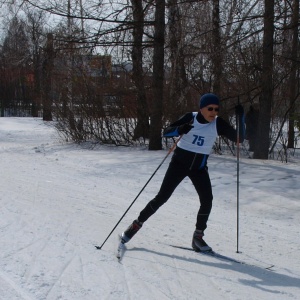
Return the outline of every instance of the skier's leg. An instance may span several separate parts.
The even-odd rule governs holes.
[[[190,178],[199,196],[200,204],[200,208],[198,212],[197,217],[196,229],[201,230],[205,230],[207,226],[207,222],[211,211],[213,198],[212,191],[211,183],[207,169],[202,169],[204,170],[194,170],[189,174],[189,178]]]
[[[186,176],[187,172],[186,168],[183,168],[182,165],[174,160],[172,160],[165,175],[164,179],[161,186],[160,190],[154,199],[149,202],[146,206],[140,213],[138,219],[133,221],[126,231],[122,233],[122,237],[124,242],[128,242],[137,232],[142,226],[145,221],[157,211],[159,207],[163,205],[170,197],[175,189],[184,178]]]
[[[158,193],[154,199],[149,202],[146,206],[140,213],[138,220],[144,222],[151,216],[169,199],[176,188],[180,183],[187,175],[187,169],[180,163],[175,160],[172,160],[169,166],[164,178],[160,189]]]
[[[192,240],[192,246],[195,251],[211,251],[212,249],[203,239],[204,231],[207,227],[207,222],[211,211],[212,205],[212,198],[213,200],[211,184],[210,180],[209,175],[206,169],[202,170],[196,171],[191,171],[190,178],[194,185],[197,192],[199,196],[200,202],[200,208],[197,215],[196,229],[194,232]]]

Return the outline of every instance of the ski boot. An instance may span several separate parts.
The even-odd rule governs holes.
[[[144,224],[141,222],[137,220],[139,219],[135,220],[134,220],[132,224],[123,232],[121,236],[122,242],[123,243],[125,244],[126,243],[135,235],[142,226]]]
[[[203,239],[204,234],[203,230],[195,230],[194,234],[193,235],[192,244],[192,248],[193,248],[195,252],[212,252],[212,248],[209,246],[207,244]]]

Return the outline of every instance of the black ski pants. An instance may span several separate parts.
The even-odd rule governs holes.
[[[197,170],[192,170],[187,166],[173,158],[170,163],[164,178],[160,189],[158,193],[154,199],[149,202],[146,206],[140,213],[138,220],[144,222],[151,216],[169,199],[176,188],[185,177],[188,176],[192,182],[199,196],[200,202],[200,208],[197,215],[196,229],[205,230],[207,226],[207,223],[212,206],[212,201],[213,199],[211,183],[207,169],[208,168]]]

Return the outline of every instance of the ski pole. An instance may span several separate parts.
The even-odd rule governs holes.
[[[240,115],[236,114],[236,121],[237,139],[237,178],[237,249],[236,253],[239,253],[239,167],[240,149],[240,144],[239,146],[240,140],[240,123],[239,116]],[[240,104],[239,99],[238,97],[238,104]]]
[[[163,164],[169,155],[173,152],[176,147],[177,143],[178,143],[182,136],[183,135],[181,135],[169,150],[167,153],[167,154],[153,173],[146,183],[135,198],[124,213],[117,223],[106,238],[100,247],[97,247],[97,249],[101,249],[111,235],[114,231],[125,216],[135,202],[143,191],[154,176],[159,169]]]

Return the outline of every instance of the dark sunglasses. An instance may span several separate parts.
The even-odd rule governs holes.
[[[219,112],[219,108],[208,107],[207,110],[209,111],[213,111],[214,109],[215,112]]]

